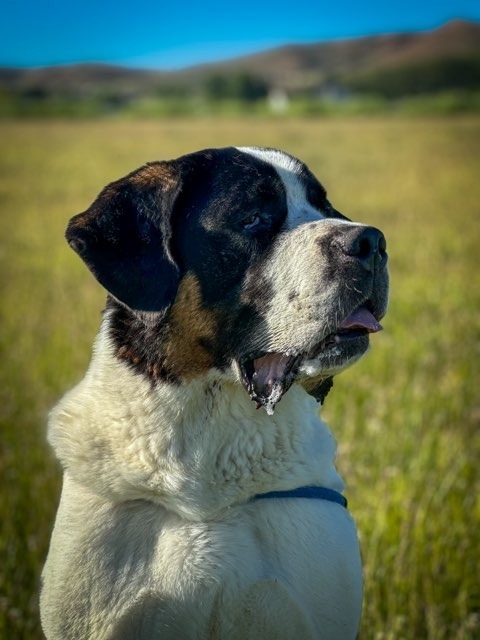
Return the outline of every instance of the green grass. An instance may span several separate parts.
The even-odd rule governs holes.
[[[60,471],[45,442],[46,411],[85,372],[105,295],[62,238],[67,219],[88,206],[102,186],[148,160],[172,157],[198,148],[234,144],[279,146],[303,158],[326,184],[335,206],[354,218],[381,226],[387,235],[391,260],[391,303],[383,334],[372,337],[373,349],[362,362],[338,378],[324,410],[339,444],[338,464],[348,484],[347,495],[360,532],[365,571],[365,601],[361,640],[395,639],[468,640],[480,637],[480,515],[479,440],[480,280],[479,215],[480,190],[480,119],[472,116],[453,119],[414,119],[390,118],[311,120],[212,119],[155,121],[1,122],[0,195],[1,224],[0,245],[0,469],[2,485],[0,512],[0,638],[40,639],[37,605],[39,578],[59,495]]]

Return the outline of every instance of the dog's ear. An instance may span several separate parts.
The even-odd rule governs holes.
[[[171,164],[166,162],[158,162],[146,165],[133,173],[105,187],[89,209],[71,219],[66,232],[67,241],[85,262],[100,283],[118,300],[135,311],[165,311],[174,300],[179,282],[179,270],[169,248],[172,234],[172,215],[176,199],[181,189],[181,177]]]

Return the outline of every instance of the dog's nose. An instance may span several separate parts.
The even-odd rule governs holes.
[[[340,243],[342,250],[348,255],[356,258],[368,269],[373,268],[386,260],[386,241],[382,232],[378,228],[368,226],[366,227],[358,227],[350,229],[343,237]]]

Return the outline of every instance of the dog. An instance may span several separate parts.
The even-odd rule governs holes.
[[[49,416],[49,441],[64,469],[63,490],[42,578],[41,617],[46,639],[277,640],[354,639],[359,631],[362,597],[362,569],[355,525],[342,494],[345,486],[334,465],[336,443],[318,413],[335,375],[358,360],[368,350],[370,333],[378,332],[387,306],[388,280],[385,238],[379,229],[350,221],[331,206],[325,190],[304,163],[286,153],[269,148],[235,147],[203,150],[169,161],[153,162],[106,186],[88,210],[71,219],[65,237],[109,294],[89,369],[81,382],[63,398]]]

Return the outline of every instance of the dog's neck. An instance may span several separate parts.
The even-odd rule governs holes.
[[[342,491],[343,483],[334,466],[336,446],[328,428],[318,416],[318,406],[300,385],[294,384],[278,405],[272,417],[257,409],[231,371],[227,374],[213,371],[186,384],[160,384],[155,386],[115,357],[105,325],[96,340],[92,363],[84,379],[64,397],[50,416],[49,439],[68,474],[87,489],[111,501],[145,499],[157,503],[187,519],[196,520],[217,517],[225,508],[248,501],[254,494],[315,484]]]

